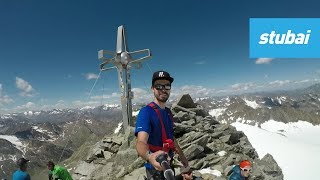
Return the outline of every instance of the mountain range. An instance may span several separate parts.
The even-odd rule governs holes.
[[[94,108],[68,109],[55,109],[47,111],[43,111],[35,112],[31,111],[27,112],[1,115],[0,118],[0,176],[2,178],[9,178],[14,169],[16,169],[15,162],[19,157],[26,157],[30,160],[29,167],[31,171],[36,171],[43,168],[48,160],[52,160],[55,162],[62,161],[70,157],[77,148],[87,141],[97,141],[105,135],[108,134],[112,134],[121,117],[121,111],[119,106],[112,106],[105,105]]]
[[[112,135],[121,120],[121,109],[119,105],[105,105],[96,107],[85,107],[77,109],[56,109],[45,111],[31,111],[19,113],[4,114],[0,115],[0,178],[9,178],[16,167],[14,161],[23,156],[30,159],[30,172],[35,173],[39,170],[44,168],[46,161],[51,160],[57,162],[64,161],[78,153],[80,147],[93,145],[107,135]],[[219,122],[223,124],[230,124],[236,122],[258,126],[271,119],[277,121],[286,123],[291,122],[296,122],[300,120],[309,122],[315,125],[320,125],[320,83],[303,89],[289,91],[263,92],[229,96],[196,98],[195,102],[208,110],[209,114]],[[132,106],[136,110],[142,106],[142,104]]]

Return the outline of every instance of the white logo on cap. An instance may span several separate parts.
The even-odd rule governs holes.
[[[164,77],[164,73],[163,72],[159,72],[159,77]]]

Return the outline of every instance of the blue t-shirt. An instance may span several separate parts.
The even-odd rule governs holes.
[[[30,180],[31,179],[28,173],[25,172],[20,170],[18,170],[14,172],[12,178],[12,180]]]
[[[149,134],[148,144],[151,144],[155,146],[163,146],[162,139],[162,129],[160,121],[156,112],[152,107],[148,106],[141,108],[136,121],[135,135],[137,136],[138,132],[144,131],[145,132]],[[161,109],[157,104],[155,104],[158,109],[160,110],[160,114],[161,114],[164,126],[165,126],[167,138],[173,140],[173,124],[169,110],[165,109]],[[152,168],[152,164],[147,163],[145,164],[146,168]]]

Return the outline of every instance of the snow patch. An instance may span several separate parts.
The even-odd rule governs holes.
[[[289,180],[308,179],[313,179],[317,176],[318,168],[318,164],[320,161],[320,138],[315,138],[320,136],[320,126],[313,126],[309,123],[301,121],[294,123],[285,124],[271,120],[262,124],[263,129],[253,126],[237,122],[230,124],[235,126],[238,131],[243,131],[248,138],[253,147],[255,148],[260,158],[262,158],[268,153],[272,155],[282,170],[285,178]],[[296,166],[297,161],[301,164],[307,165],[307,168],[303,168],[303,173],[295,173],[301,171],[301,166]],[[281,134],[278,130],[282,130]]]
[[[118,104],[105,104],[103,108],[104,110],[108,110],[110,108],[118,108],[121,106]]]
[[[82,110],[94,109],[95,108],[90,106],[86,106],[79,109]]]
[[[13,117],[9,114],[5,114],[1,116],[1,119],[9,119]]]
[[[265,129],[272,132],[278,133],[280,132],[286,136],[287,136],[296,141],[318,145],[320,148],[320,140],[315,140],[316,135],[320,135],[320,126],[314,126],[310,123],[305,121],[292,122],[288,123],[279,122],[272,120],[270,120],[266,122],[262,124],[261,123],[261,128]]]
[[[283,101],[286,101],[287,98],[284,96],[279,97],[275,98],[278,100],[279,104],[282,104]]]
[[[199,97],[201,98],[196,98],[195,102],[196,101],[199,101],[208,99],[210,97]]]
[[[211,167],[199,170],[200,173],[203,174],[211,174],[217,177],[219,177],[223,174],[219,171],[217,170],[213,170],[209,168]]]
[[[139,111],[133,111],[132,114],[132,116],[137,116],[139,113]]]
[[[32,115],[33,114],[32,111],[30,111],[22,113],[26,116],[28,115]]]
[[[222,120],[221,123],[223,124],[227,124],[227,121],[226,120]]]
[[[17,161],[17,157],[14,155],[9,155],[9,158],[7,159],[10,159],[15,162]]]
[[[260,105],[255,101],[254,100],[252,101],[245,99],[244,100],[246,103],[246,105],[254,109],[260,108]]]
[[[218,108],[214,109],[211,109],[209,112],[210,115],[214,117],[217,117],[223,114],[227,108]]]
[[[34,112],[34,115],[38,115],[42,112]]]
[[[49,136],[51,138],[49,139],[42,138],[37,140],[44,141],[49,141],[51,142],[56,140],[57,138],[56,139],[52,132],[49,131],[45,129],[43,129],[37,126],[32,126],[32,129],[36,130],[38,132],[43,133]]]
[[[4,139],[10,142],[18,149],[22,152],[25,153],[25,148],[27,147],[23,145],[22,141],[15,136],[11,135],[0,135],[0,139]]]
[[[119,123],[117,128],[115,129],[114,133],[117,134],[120,130],[123,123],[121,123],[123,122]]]
[[[92,124],[92,120],[89,119],[85,121],[89,124]]]
[[[221,151],[217,153],[220,157],[221,157],[227,154],[227,152],[225,151]]]
[[[60,114],[62,112],[58,110],[53,110],[53,111],[48,114]]]

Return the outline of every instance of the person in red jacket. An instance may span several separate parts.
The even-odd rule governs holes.
[[[229,180],[247,180],[250,175],[252,167],[251,162],[247,160],[244,160],[240,162],[238,166],[237,164],[233,169],[233,172],[230,177]]]

